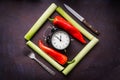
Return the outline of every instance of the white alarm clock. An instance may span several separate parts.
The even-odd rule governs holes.
[[[56,31],[52,34],[51,39],[51,43],[54,48],[59,50],[63,50],[67,48],[69,46],[70,42],[70,38],[67,32],[61,30],[57,30],[59,31]]]
[[[50,35],[48,39],[49,41],[49,42],[55,49],[60,50],[65,50],[70,44],[70,38],[68,33],[60,29],[55,29],[51,35],[51,37]]]

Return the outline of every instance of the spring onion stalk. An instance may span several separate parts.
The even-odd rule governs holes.
[[[92,39],[94,36],[91,34],[80,25],[71,17],[60,7],[59,7],[55,10],[61,15],[69,22],[79,30],[80,30],[81,33],[85,35],[84,36],[88,38],[89,40],[93,40]]]
[[[83,58],[95,45],[99,40],[97,38],[93,38],[93,40],[92,40],[79,52],[76,57],[75,56],[73,60],[74,60],[76,61],[70,64],[62,71],[64,75],[66,75],[79,63]]]
[[[59,71],[61,71],[65,68],[59,64],[54,60],[50,57],[37,46],[31,41],[28,41],[26,44],[36,52],[47,61]]]
[[[73,17],[71,17],[60,7],[59,7],[55,10],[61,15],[69,22],[79,30],[80,30],[81,33],[91,41],[76,55],[76,58],[75,56],[73,60],[74,60],[76,61],[72,63],[67,66],[62,72],[65,76],[66,75],[79,63],[90,50],[96,45],[99,40],[91,34],[80,25],[74,20],[71,18]]]
[[[55,10],[57,7],[55,4],[56,3],[52,3],[48,8],[43,14],[37,21],[33,26],[24,37],[26,40],[30,40],[38,30],[48,18]]]

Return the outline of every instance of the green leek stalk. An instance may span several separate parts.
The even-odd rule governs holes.
[[[37,46],[31,41],[28,41],[26,44],[30,47],[42,57],[47,61],[59,71],[61,71],[65,68],[59,64],[49,56],[44,52]]]
[[[26,40],[30,40],[39,29],[44,23],[48,18],[50,15],[51,17],[51,15],[55,10],[57,7],[55,4],[56,3],[52,3],[43,14],[37,21],[33,26],[24,37]]]
[[[74,26],[86,37],[91,41],[76,55],[76,57],[74,57],[73,61],[74,59],[74,62],[68,65],[62,72],[65,76],[66,75],[80,62],[84,57],[96,44],[99,40],[96,38],[86,30],[74,20],[71,18],[73,17],[71,17],[60,7],[59,7],[55,10],[61,15],[69,22]]]
[[[98,39],[97,38],[93,38],[93,40],[92,40],[79,52],[76,57],[75,56],[73,60],[74,60],[76,61],[70,64],[63,70],[63,74],[67,75],[77,64],[81,61],[84,57],[95,45],[98,41]]]

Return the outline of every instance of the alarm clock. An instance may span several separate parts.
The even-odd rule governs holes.
[[[70,44],[70,40],[71,42],[69,35],[66,31],[56,28],[54,28],[51,30],[52,34],[47,37],[47,42],[51,44],[53,48],[57,49],[58,50],[65,50]]]

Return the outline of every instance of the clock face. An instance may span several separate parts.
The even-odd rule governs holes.
[[[70,43],[70,39],[68,34],[64,31],[60,30],[56,31],[55,31],[52,36],[51,39],[51,43],[53,47],[59,50],[63,50],[68,47]]]

